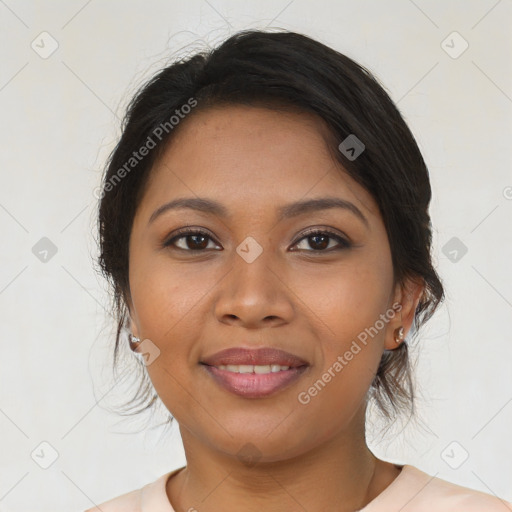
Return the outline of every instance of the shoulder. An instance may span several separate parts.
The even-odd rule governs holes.
[[[121,495],[86,510],[85,512],[175,512],[167,497],[166,490],[166,484],[168,479],[184,468],[179,468],[162,475],[140,488]]]
[[[434,510],[438,512],[484,512],[512,512],[512,504],[496,496],[462,486],[428,474],[413,466],[404,466],[408,469],[403,482],[408,484],[404,489],[403,497],[407,499],[403,512],[430,512]],[[404,492],[409,489],[409,493]]]
[[[437,499],[442,510],[453,512],[479,512],[484,510],[487,512],[506,512],[508,510],[512,512],[512,504],[494,495],[486,493],[458,485],[440,478],[434,477],[432,480],[433,490],[431,502]]]
[[[118,496],[87,510],[84,512],[140,512],[140,504],[142,492],[142,489],[137,489],[122,495]]]

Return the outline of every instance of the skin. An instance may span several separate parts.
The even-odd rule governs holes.
[[[322,136],[325,127],[316,116],[245,106],[227,106],[198,111],[183,120],[160,160],[154,167],[133,223],[129,249],[130,315],[133,334],[156,345],[161,353],[147,368],[158,395],[179,424],[188,466],[167,481],[166,493],[176,512],[232,510],[257,511],[351,511],[361,508],[380,494],[400,474],[400,467],[376,458],[365,443],[365,399],[384,350],[395,350],[394,330],[403,325],[407,335],[423,288],[420,281],[393,286],[393,268],[386,230],[375,200],[333,160]],[[233,394],[217,385],[198,361],[227,347],[277,347],[302,357],[311,365],[300,379],[287,388],[265,398],[248,399]],[[403,307],[306,406],[298,402],[298,393],[308,389],[351,345],[356,336],[375,323],[397,301]],[[276,208],[294,201],[325,196],[342,198],[355,204],[368,220],[368,227],[352,212],[338,208],[322,210],[277,222]],[[222,203],[230,213],[227,219],[189,209],[168,211],[147,224],[155,209],[177,197],[207,197]],[[212,235],[208,239],[181,238],[168,247],[161,247],[176,229],[186,226],[205,229]],[[327,228],[352,242],[346,249],[331,237],[325,240],[326,247],[302,233],[308,228]],[[235,250],[250,235],[264,251],[250,264]],[[251,442],[260,456],[256,464],[248,465],[236,454]]]

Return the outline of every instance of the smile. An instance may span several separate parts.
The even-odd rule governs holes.
[[[221,370],[226,370],[230,372],[239,373],[250,373],[263,374],[274,373],[280,371],[288,370],[290,366],[272,365],[219,365],[215,367]]]
[[[299,379],[304,373],[308,366],[291,367],[278,365],[227,365],[211,366],[203,364],[202,366],[220,387],[236,395],[247,398],[261,398],[269,396],[283,390]]]

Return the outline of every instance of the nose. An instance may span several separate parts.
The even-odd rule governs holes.
[[[231,269],[219,284],[215,306],[215,315],[220,322],[252,329],[266,327],[276,327],[290,322],[294,314],[293,299],[293,293],[286,282],[285,272],[276,263],[271,261],[271,251],[263,251],[254,261],[248,262],[237,253],[233,253],[233,263]]]

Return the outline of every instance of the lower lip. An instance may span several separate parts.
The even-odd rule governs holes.
[[[232,372],[220,369],[216,367],[202,364],[205,368],[218,384],[227,390],[237,395],[247,398],[260,398],[268,396],[287,387],[300,378],[303,373],[307,369],[306,365],[276,372],[272,372],[267,374],[245,373]]]

